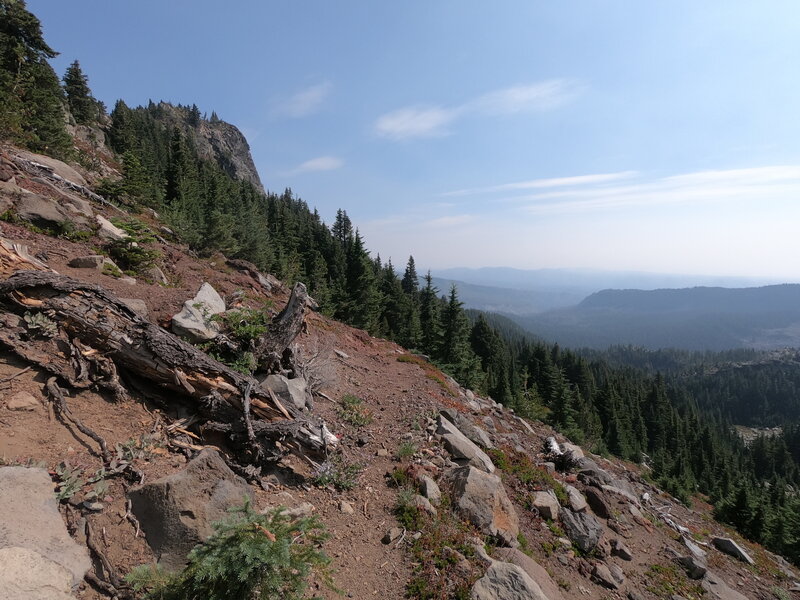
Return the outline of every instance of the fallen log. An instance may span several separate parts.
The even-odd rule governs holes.
[[[0,346],[60,377],[69,386],[75,388],[94,387],[115,393],[120,387],[116,372],[129,373],[148,383],[173,402],[177,400],[192,403],[210,430],[225,432],[238,460],[258,466],[277,459],[287,449],[318,453],[336,444],[336,438],[320,423],[315,423],[291,405],[280,405],[254,378],[230,369],[167,331],[143,319],[103,288],[50,272],[26,270],[18,271],[0,283],[0,317],[6,324],[0,331]],[[57,334],[49,337],[38,335],[19,316],[39,314],[57,324]],[[281,344],[297,326],[287,323],[271,338]],[[277,354],[280,349],[263,340],[260,346],[266,354]],[[298,308],[289,300],[292,307],[280,314],[287,316]]]

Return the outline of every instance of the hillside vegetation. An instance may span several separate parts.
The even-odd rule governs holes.
[[[456,289],[439,290],[428,273],[420,287],[414,259],[410,256],[401,277],[392,264],[372,255],[344,209],[329,226],[289,189],[280,194],[261,192],[260,183],[230,167],[233,156],[203,154],[193,134],[211,130],[219,117],[203,118],[198,108],[155,103],[133,109],[120,100],[109,115],[91,96],[87,80],[75,62],[70,79],[83,81],[87,87],[61,88],[46,60],[54,54],[41,38],[38,23],[21,2],[0,0],[2,46],[3,50],[0,132],[7,143],[90,165],[101,156],[72,141],[63,123],[95,129],[104,134],[111,157],[104,176],[87,168],[92,189],[119,207],[131,237],[125,242],[97,247],[127,259],[126,273],[147,280],[153,266],[170,267],[168,258],[196,261],[180,277],[197,277],[196,272],[210,273],[227,258],[248,261],[256,271],[272,273],[290,285],[302,280],[324,315],[404,347],[409,353],[379,342],[353,343],[362,334],[348,329],[334,343],[347,340],[365,352],[372,343],[384,353],[369,358],[387,372],[413,368],[414,376],[401,381],[423,380],[437,409],[463,405],[458,384],[490,399],[476,409],[484,417],[495,408],[508,420],[520,425],[493,401],[521,416],[541,421],[597,455],[614,456],[642,466],[647,478],[688,504],[697,499],[710,500],[717,518],[736,527],[744,535],[800,565],[800,432],[792,422],[798,410],[792,393],[798,378],[776,366],[729,368],[723,364],[688,377],[617,365],[601,353],[588,356],[528,337],[503,320],[476,314],[471,322]],[[18,214],[16,196],[2,189],[10,208],[1,214],[10,231],[34,240],[49,234],[60,239],[54,257],[70,244],[95,243],[96,228],[69,222],[47,231]],[[754,424],[784,424],[781,435],[757,438],[748,448],[731,427],[742,419]],[[496,455],[516,477],[530,467],[511,444]],[[370,412],[350,414],[360,403],[341,404],[352,426],[369,425]],[[368,394],[374,384],[355,366],[347,377]],[[338,331],[339,324],[318,317],[320,330]],[[91,100],[88,115],[76,116],[80,100]],[[764,315],[763,327],[793,317]],[[692,333],[700,339],[715,325],[707,322]],[[120,272],[98,274],[120,287]],[[619,298],[603,305],[612,313],[621,307]],[[380,380],[383,373],[371,363],[370,377]],[[371,443],[366,436],[352,435],[361,446]],[[23,109],[31,105],[47,107],[48,113]],[[665,310],[666,304],[648,307],[650,313]],[[531,479],[524,479],[515,483],[521,490]],[[599,296],[586,305],[592,307],[606,296]],[[456,385],[441,375],[439,369],[455,379]],[[48,326],[42,320],[29,330]],[[37,123],[48,118],[48,129]]]

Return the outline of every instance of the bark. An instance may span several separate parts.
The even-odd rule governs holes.
[[[292,375],[296,375],[296,367],[291,347],[293,341],[298,336],[305,326],[305,321],[304,317],[307,309],[316,307],[316,303],[309,297],[304,283],[297,283],[294,287],[288,302],[284,308],[272,321],[266,333],[261,336],[256,344],[254,354],[262,371],[272,372],[289,371]]]
[[[0,345],[56,375],[73,387],[98,387],[114,393],[120,387],[116,375],[117,369],[146,381],[164,396],[192,403],[212,428],[224,429],[240,459],[257,465],[275,457],[281,447],[309,451],[323,451],[336,438],[303,417],[294,406],[282,404],[253,378],[232,370],[170,333],[140,317],[103,288],[49,272],[19,271],[0,283],[0,303],[4,308],[5,327],[0,329]],[[276,330],[258,345],[267,354],[275,354],[278,347],[269,344],[291,343],[301,326],[291,316],[302,315],[304,286],[298,283],[287,307],[276,318]],[[8,314],[41,313],[58,324],[58,337],[30,342],[36,332],[26,330],[21,320]]]

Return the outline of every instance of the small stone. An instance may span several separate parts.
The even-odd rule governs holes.
[[[100,227],[97,232],[98,235],[103,238],[114,241],[119,241],[129,237],[127,233],[114,225],[109,221],[100,215],[96,215],[96,220]]]
[[[84,501],[82,504],[84,508],[93,512],[99,512],[103,511],[105,507],[102,503],[94,501],[95,502],[89,501]]]
[[[618,584],[622,584],[626,580],[624,573],[618,565],[612,564],[609,566],[609,570],[612,576]]]
[[[438,485],[436,483],[429,475],[422,475],[419,479],[420,488],[423,496],[429,500],[431,504],[438,505],[441,501],[441,492]]]
[[[393,527],[385,534],[381,540],[383,544],[390,544],[401,537],[403,533],[401,529],[397,527]]]
[[[533,493],[532,505],[536,508],[543,519],[554,521],[557,520],[559,513],[559,502],[552,492],[537,491]]]
[[[412,505],[421,510],[433,516],[437,516],[437,510],[431,503],[428,499],[420,495],[415,495],[412,501]]]
[[[389,456],[389,452],[386,448],[381,448],[376,451],[376,456],[381,457],[387,457]]]
[[[619,584],[612,574],[608,567],[602,563],[597,563],[592,570],[592,576],[599,584],[611,589],[618,589]]]
[[[354,510],[353,506],[349,503],[343,500],[339,502],[339,509],[342,513],[350,515],[354,514]]]
[[[717,549],[751,565],[753,565],[754,561],[744,549],[732,539],[729,538],[713,537],[712,542]]]
[[[334,353],[340,358],[345,360],[350,358],[349,355],[342,351],[338,349],[334,349]]]
[[[118,267],[107,257],[100,255],[86,255],[88,256],[75,257],[68,262],[68,266],[74,268],[102,270],[106,264],[114,268],[118,269]]]
[[[612,554],[621,558],[627,561],[632,561],[632,553],[622,541],[618,539],[611,540],[611,546]]]
[[[9,410],[18,411],[33,411],[42,404],[30,393],[24,391],[20,391],[11,396],[6,402],[6,406]]]

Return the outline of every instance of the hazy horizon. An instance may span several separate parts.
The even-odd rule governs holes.
[[[60,76],[72,60],[79,59],[94,94],[111,108],[119,97],[131,106],[161,100],[197,106],[239,127],[247,137],[266,189],[279,192],[289,186],[330,224],[337,209],[344,208],[365,237],[368,249],[400,267],[412,253],[420,270],[452,267],[575,268],[691,275],[759,277],[789,282],[800,280],[800,238],[795,231],[800,218],[800,122],[794,116],[800,101],[800,29],[794,2],[679,1],[663,5],[635,2],[575,6],[518,0],[496,7],[452,0],[435,3],[256,3],[232,9],[207,0],[190,3],[113,3],[85,0],[79,4],[29,0],[28,7],[41,19],[46,40],[61,55],[52,62]]]

